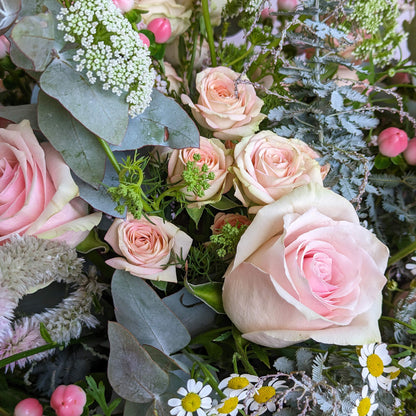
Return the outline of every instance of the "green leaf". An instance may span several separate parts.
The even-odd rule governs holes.
[[[168,146],[172,148],[199,147],[199,132],[195,124],[182,107],[171,98],[167,97],[155,89],[152,91],[152,100],[150,104],[143,113],[134,118],[129,120],[127,131],[122,143],[118,146],[113,148],[113,150],[131,150],[150,145],[157,145]]]
[[[381,154],[377,154],[377,155],[374,160],[374,164],[377,169],[385,169],[389,167],[391,163],[391,159]]]
[[[39,128],[51,143],[62,155],[65,161],[74,172],[78,176],[84,181],[96,187],[100,184],[104,176],[106,155],[95,136],[76,120],[72,117],[70,113],[55,100],[40,91],[38,99],[38,116]]]
[[[210,282],[202,284],[196,285],[191,284],[184,278],[185,287],[195,296],[200,299],[209,306],[216,312],[220,314],[224,314],[225,312],[223,307],[222,298],[222,283],[218,282]]]
[[[109,322],[108,327],[108,336],[110,344],[110,354],[108,364],[108,375],[109,381],[115,392],[124,399],[137,403],[144,403],[151,402],[155,396],[164,392],[168,386],[169,379],[168,374],[159,367],[131,333],[121,325],[115,322]]]
[[[94,250],[99,250],[103,253],[107,253],[110,249],[109,245],[100,239],[96,230],[94,229],[89,232],[87,237],[79,244],[78,244],[76,248],[79,253],[85,254],[90,252]]]
[[[10,58],[15,65],[19,68],[20,68],[24,69],[28,71],[32,71],[34,70],[34,66],[32,61],[21,51],[13,41],[11,41],[10,52]]]
[[[0,2],[0,35],[4,35],[14,22],[18,16],[21,8],[21,0],[4,0]]]
[[[126,133],[128,122],[128,106],[124,98],[125,94],[119,97],[110,91],[104,91],[99,82],[93,85],[89,83],[85,76],[75,70],[68,61],[64,60],[65,57],[63,53],[60,59],[55,59],[48,67],[42,75],[40,79],[40,87],[46,94],[60,102],[72,115],[76,119],[89,130],[96,135],[106,141],[112,144],[120,144]]]
[[[32,129],[39,130],[37,118],[37,106],[34,104],[24,104],[26,105],[10,106],[4,106],[0,108],[0,117],[4,118],[13,122],[17,124],[24,120],[29,120]]]
[[[34,15],[45,11],[44,9],[46,8],[51,11],[55,15],[57,15],[62,7],[58,0],[23,0],[22,5],[22,9],[20,14],[23,16]]]
[[[186,210],[191,219],[193,220],[196,226],[197,229],[200,218],[202,217],[204,211],[204,207],[200,207],[202,208],[186,208]]]
[[[239,207],[241,206],[241,203],[237,203],[235,202],[223,195],[220,201],[217,202],[213,204],[209,204],[213,207],[221,211]]]
[[[40,333],[42,337],[45,341],[45,342],[49,344],[54,342],[51,337],[46,327],[43,322],[40,322],[39,326],[40,330]]]
[[[117,270],[114,275],[112,281],[112,293],[117,321],[130,330],[140,343],[150,345],[159,349],[167,355],[169,355],[185,347],[190,342],[190,335],[184,326],[174,314],[167,307],[152,288],[140,278],[132,275],[124,271]]]
[[[177,370],[181,370],[181,367],[174,361],[158,349],[152,346],[148,345],[143,345],[143,347],[151,357],[164,371],[169,372]]]
[[[34,71],[43,72],[52,59],[52,55],[55,44],[54,18],[50,12],[45,13],[41,13],[35,16],[26,16],[15,25],[11,33],[11,37],[15,44],[26,57],[32,62]]]

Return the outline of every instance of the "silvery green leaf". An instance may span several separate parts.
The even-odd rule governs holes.
[[[18,16],[21,9],[21,0],[0,0],[0,36],[7,32]]]
[[[117,321],[130,330],[140,343],[150,345],[159,349],[167,355],[169,355],[185,347],[190,342],[190,335],[182,323],[170,310],[162,301],[153,289],[142,279],[132,275],[124,271],[118,270],[113,274],[112,285],[112,291]]]
[[[336,90],[332,92],[331,97],[331,105],[336,111],[340,111],[344,110],[344,99],[342,95],[337,91]]]
[[[29,120],[32,129],[38,130],[37,111],[36,105],[32,104],[24,104],[26,105],[12,106],[4,106],[0,108],[0,117],[4,118],[13,122],[17,124],[26,119]]]
[[[99,83],[91,85],[82,73],[76,71],[71,65],[69,56],[62,54],[59,59],[55,59],[47,68],[40,78],[40,87],[46,94],[60,102],[71,114],[76,119],[92,133],[111,144],[117,144],[121,143],[126,133],[128,122],[128,106],[124,98],[125,94],[119,97],[110,91],[104,91]]]
[[[158,395],[162,393],[167,389],[169,381],[169,376],[155,363],[151,357],[132,334],[125,328],[117,322],[109,322],[108,327],[108,336],[110,344],[110,354],[108,364],[108,378],[113,389],[118,394],[125,399],[137,403],[147,403],[152,401]]]

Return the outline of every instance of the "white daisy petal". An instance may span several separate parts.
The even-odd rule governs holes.
[[[199,392],[200,397],[203,397],[207,396],[211,393],[212,389],[210,385],[205,385]]]
[[[181,400],[177,398],[173,398],[168,400],[168,405],[173,406],[180,406],[181,404]]]

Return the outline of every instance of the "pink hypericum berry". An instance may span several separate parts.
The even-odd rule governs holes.
[[[378,144],[380,153],[385,156],[390,157],[394,157],[398,155],[403,152],[406,148],[408,144],[408,137],[405,131],[394,127],[391,127],[384,130],[379,134],[378,139]]]
[[[140,33],[138,34],[140,38],[145,46],[150,47],[150,41],[147,36],[142,33]]]
[[[413,166],[416,165],[416,137],[413,138],[408,141],[408,145],[403,154],[404,158],[408,164]]]
[[[113,0],[114,5],[118,8],[123,12],[127,12],[133,9],[134,5],[134,0]]]
[[[157,19],[153,19],[147,26],[147,29],[151,31],[155,35],[155,39],[156,43],[165,43],[170,37],[172,32],[171,29],[171,25],[169,19],[165,18],[155,18]]]
[[[267,7],[263,9],[261,13],[261,18],[264,19],[271,17],[270,14],[271,13],[275,12],[277,11],[273,8],[272,8]],[[273,17],[275,17],[274,15]]]
[[[278,0],[277,5],[278,5],[278,9],[281,10],[291,11],[295,10],[298,5],[298,0]]]
[[[16,406],[14,410],[14,416],[42,416],[43,412],[43,408],[39,401],[37,399],[33,398],[28,398],[19,402]]]
[[[86,394],[82,388],[76,385],[61,385],[56,388],[51,397],[50,403],[51,407],[56,411],[57,416],[79,416],[83,413],[83,409],[86,402]]]
[[[9,54],[10,48],[10,42],[7,38],[7,37],[3,35],[1,36],[0,37],[0,59],[4,58],[5,56]]]

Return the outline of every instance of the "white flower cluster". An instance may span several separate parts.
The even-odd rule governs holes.
[[[77,42],[80,46],[73,58],[77,63],[76,70],[80,72],[84,70],[89,81],[92,85],[98,80],[102,82],[104,90],[110,90],[118,96],[128,92],[126,100],[130,105],[129,114],[133,117],[144,111],[151,101],[151,94],[155,79],[155,72],[151,67],[151,59],[147,48],[129,22],[115,6],[111,0],[77,0],[68,8],[62,8],[57,17],[59,21],[58,29],[65,32],[64,40],[68,42]]]

